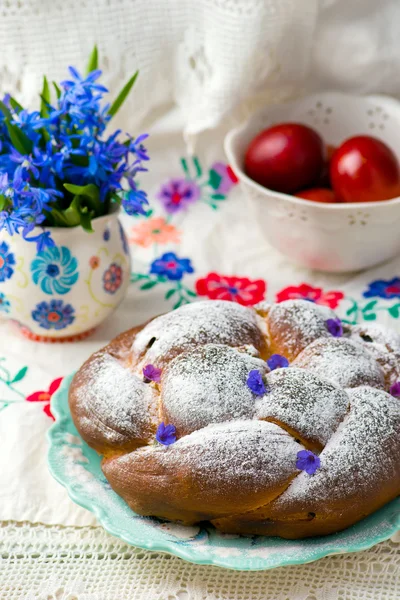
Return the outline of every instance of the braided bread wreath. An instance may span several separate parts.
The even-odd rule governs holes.
[[[226,533],[277,535],[288,539],[333,533],[347,527],[381,507],[400,493],[400,336],[375,325],[343,326],[330,309],[297,299],[271,305],[263,303],[252,308],[224,301],[205,301],[187,305],[122,334],[88,360],[73,379],[69,399],[73,419],[82,438],[103,457],[102,469],[111,486],[137,514],[192,524],[207,520]]]

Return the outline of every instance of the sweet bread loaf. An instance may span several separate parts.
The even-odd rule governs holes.
[[[352,326],[343,324],[331,310],[307,301],[289,300],[272,306],[265,303],[250,308],[223,301],[204,301],[187,305],[118,336],[108,346],[93,355],[77,373],[70,388],[69,401],[74,424],[87,443],[103,456],[102,469],[112,488],[139,514],[191,524],[208,520],[225,533],[278,535],[289,539],[328,534],[350,526],[400,494],[400,336],[376,326]]]

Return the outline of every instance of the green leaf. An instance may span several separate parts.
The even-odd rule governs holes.
[[[46,218],[51,219],[53,220],[53,224],[56,226],[69,226],[68,219],[64,216],[63,212],[53,207],[52,206],[50,213],[46,214]]]
[[[88,74],[98,68],[98,50],[97,45],[95,45],[92,51],[87,65],[86,72]]]
[[[10,96],[9,100],[10,102],[10,104],[14,111],[18,113],[23,109],[22,105],[19,104],[14,98]]]
[[[136,71],[136,72],[131,78],[125,85],[111,106],[108,112],[111,117],[115,115],[125,100],[134,84],[138,76],[139,72],[140,71]]]
[[[220,185],[222,180],[222,176],[214,170],[212,168],[209,172],[209,184],[214,190],[218,189]]]
[[[349,308],[346,312],[346,315],[349,316],[352,314],[357,312],[358,308],[357,304],[353,304],[353,306]]]
[[[212,194],[211,197],[212,198],[215,200],[225,200],[225,195],[219,194]]]
[[[80,222],[83,229],[88,233],[93,233],[94,231],[91,222],[92,218],[91,214],[87,209],[85,210],[86,207],[80,211]]]
[[[184,303],[185,303],[185,300],[182,298],[180,298],[177,303],[174,304],[173,309],[177,309],[178,308]]]
[[[55,90],[57,99],[59,99],[62,93],[60,88],[59,87],[56,82],[53,81],[52,83]]]
[[[68,191],[76,196],[81,196],[85,198],[86,202],[89,206],[94,212],[96,216],[101,216],[104,212],[104,205],[100,200],[98,187],[94,184],[90,184],[83,186],[76,185],[68,183],[64,183],[64,188]]]
[[[368,302],[362,309],[362,313],[367,312],[373,309],[376,305],[378,301],[376,300],[375,300]]]
[[[375,313],[368,313],[363,315],[364,320],[370,321],[375,320],[377,318]]]
[[[202,174],[202,170],[198,159],[197,157],[193,157],[193,162],[196,172],[196,178],[200,178]]]
[[[80,224],[80,196],[75,196],[69,207],[66,210],[62,211],[62,213],[67,222],[69,227],[76,226]]]
[[[167,300],[174,294],[179,290],[176,289],[170,289],[165,295],[165,299]]]
[[[40,115],[43,119],[49,116],[49,105],[51,100],[50,89],[46,76],[44,76],[43,80],[43,84],[41,96],[41,102]]]
[[[5,207],[9,204],[9,200],[6,196],[2,195],[0,195],[0,211],[3,211]]]
[[[28,368],[29,367],[25,366],[17,372],[17,373],[14,377],[10,382],[12,384],[17,382],[21,380],[25,377],[26,371],[27,373]]]
[[[139,288],[142,290],[147,290],[153,288],[156,284],[157,286],[157,281],[150,281],[145,283]]]
[[[193,291],[189,289],[186,289],[186,291],[187,295],[193,297],[197,297],[197,294]]]
[[[4,116],[7,119],[11,121],[12,119],[12,114],[10,110],[3,101],[0,101],[0,111]]]
[[[28,137],[20,128],[13,124],[8,120],[6,120],[5,123],[12,143],[15,148],[19,152],[24,155],[32,153],[33,143]]]
[[[400,315],[399,306],[400,305],[396,304],[389,308],[388,309],[389,314],[394,318],[398,319]]]

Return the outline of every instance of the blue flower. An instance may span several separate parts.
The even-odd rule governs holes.
[[[103,233],[103,240],[107,242],[108,240],[109,242],[110,236],[110,232],[109,228],[106,228]]]
[[[33,282],[41,287],[42,291],[49,295],[58,294],[66,294],[76,282],[79,276],[78,270],[78,262],[76,258],[72,256],[70,250],[66,247],[53,246],[38,253],[37,257],[31,262],[31,269]]]
[[[45,302],[40,302],[32,312],[32,318],[43,328],[48,330],[52,329],[59,330],[63,329],[74,322],[75,318],[75,309],[69,304],[64,304],[62,300],[56,300],[52,299],[49,303]]]
[[[320,466],[321,462],[319,457],[312,452],[308,450],[301,450],[297,454],[296,468],[305,472],[310,475],[314,474]]]
[[[11,278],[14,272],[13,268],[16,263],[14,255],[9,251],[9,247],[6,242],[0,242],[0,282],[3,282]]]
[[[158,426],[156,434],[156,438],[159,443],[163,445],[170,445],[176,442],[176,430],[175,426],[171,424],[167,425],[163,422]]]
[[[155,260],[151,263],[150,272],[151,274],[155,274],[167,277],[167,279],[177,281],[182,279],[184,273],[193,273],[194,271],[190,259],[184,258],[178,258],[175,253],[169,252],[164,254],[159,258]]]
[[[27,237],[27,235],[31,230],[30,228],[26,228],[23,233],[23,236],[26,241],[35,241],[37,245],[37,253],[43,252],[46,248],[50,248],[55,246],[55,242],[51,237],[51,233],[48,231],[43,231],[42,233],[35,236]]]
[[[343,333],[343,327],[340,319],[336,318],[337,319],[330,319],[326,320],[326,325],[329,332],[334,337],[342,337]]]
[[[287,358],[281,355],[277,354],[273,354],[267,361],[267,364],[271,371],[276,369],[279,368],[286,368],[289,366],[289,362]]]
[[[266,388],[262,376],[261,372],[258,370],[252,370],[249,374],[247,380],[247,385],[252,392],[257,395],[261,396],[266,393]]]
[[[158,383],[160,383],[161,379],[162,369],[155,367],[151,364],[147,364],[143,369],[143,374],[145,381],[152,381]]]
[[[0,311],[7,313],[9,312],[10,308],[10,303],[5,294],[0,292]]]
[[[396,277],[390,280],[377,280],[370,283],[368,288],[363,294],[364,298],[369,298],[378,297],[386,299],[400,298],[400,277]]]
[[[147,193],[142,190],[132,189],[124,195],[122,201],[122,205],[126,213],[131,216],[139,214],[146,215],[147,211],[146,208],[148,205]]]

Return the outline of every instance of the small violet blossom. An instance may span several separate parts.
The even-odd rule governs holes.
[[[277,354],[273,354],[267,361],[267,364],[271,371],[272,371],[279,368],[286,368],[289,366],[289,362],[287,358],[281,355]]]
[[[247,380],[247,385],[252,392],[257,395],[261,396],[266,393],[266,388],[262,376],[261,372],[258,370],[252,370],[249,374]]]
[[[317,470],[320,466],[321,462],[319,457],[312,452],[308,450],[302,450],[297,453],[297,457],[296,468],[300,470],[304,471],[309,475],[314,475]]]
[[[149,382],[152,381],[158,383],[160,383],[161,379],[162,369],[156,367],[151,364],[147,364],[143,369],[143,374],[145,381]]]
[[[334,337],[342,337],[343,333],[343,327],[340,319],[336,318],[337,319],[327,319],[326,324],[327,328],[329,332]]]
[[[166,425],[163,421],[157,428],[156,439],[160,444],[168,446],[176,442],[176,429],[174,425],[170,424]]]

